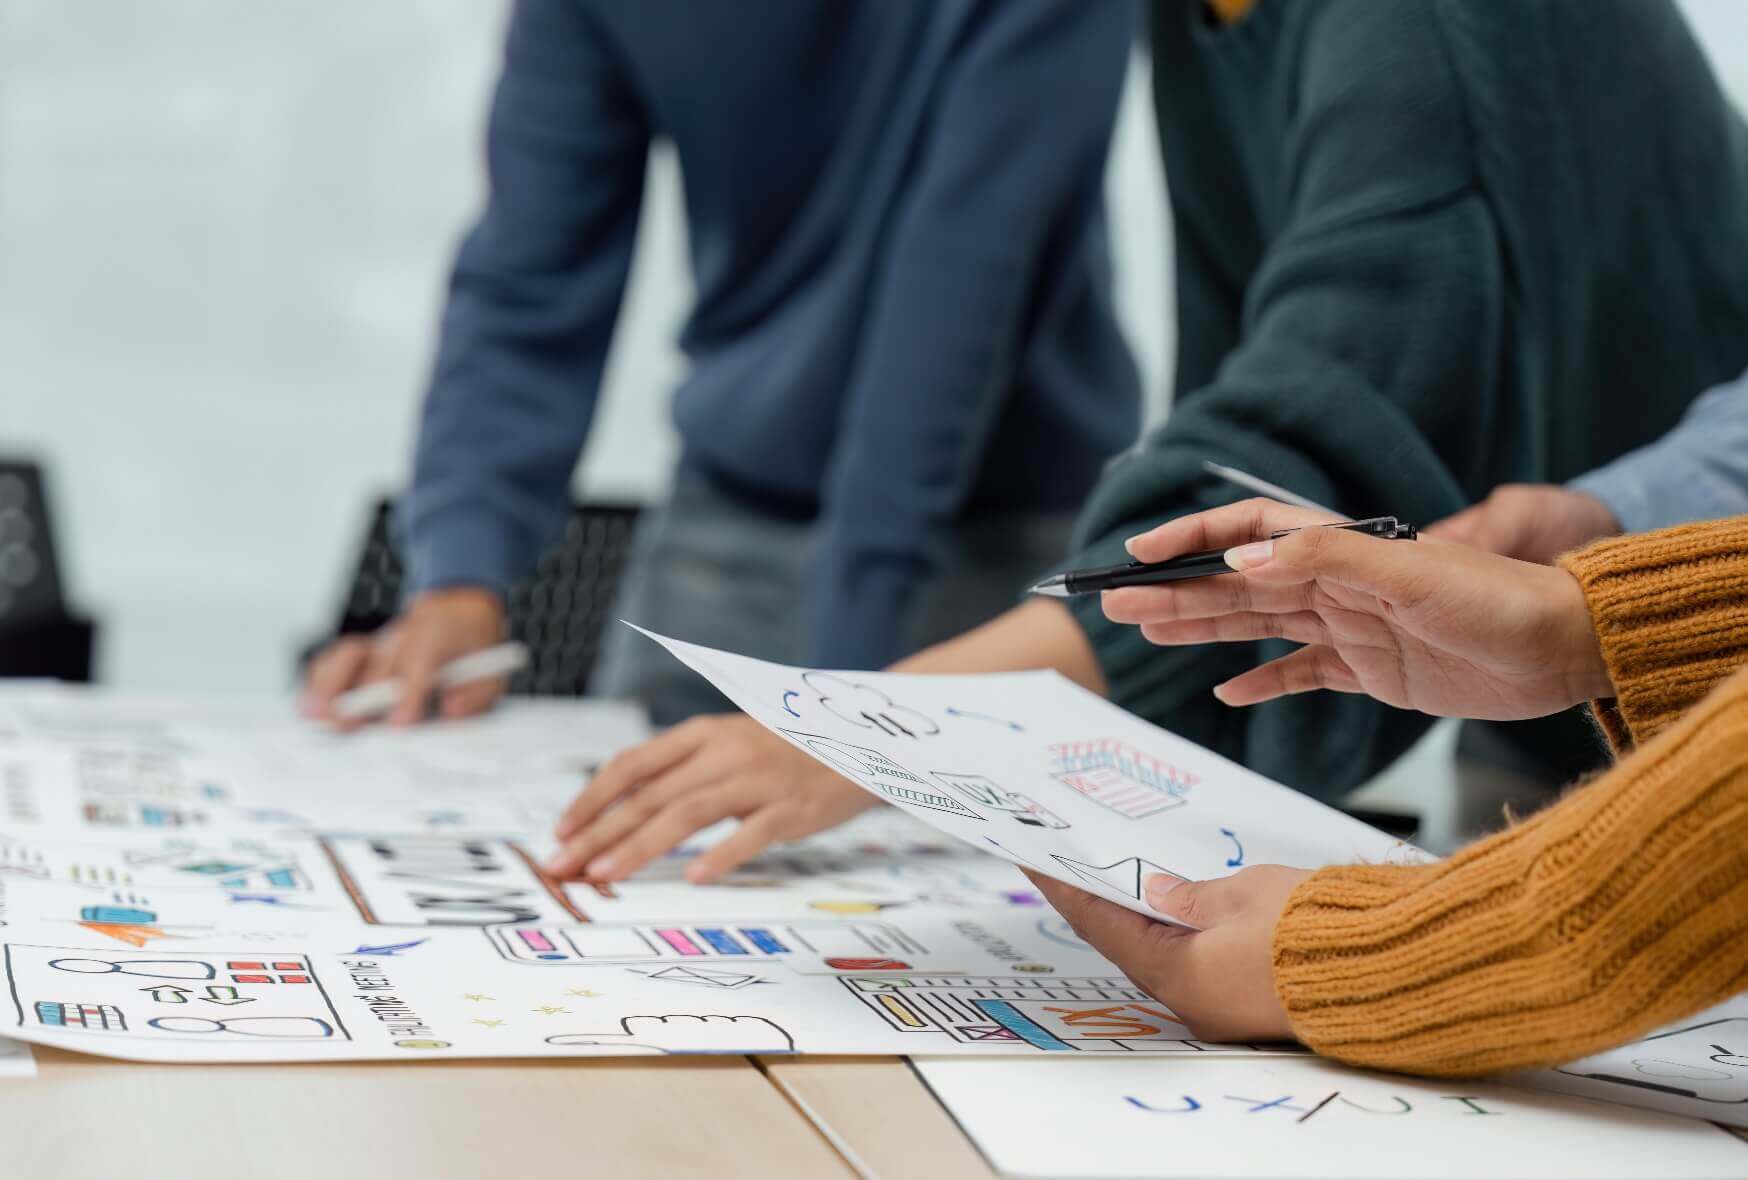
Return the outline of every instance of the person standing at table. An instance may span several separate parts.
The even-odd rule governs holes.
[[[673,398],[681,451],[670,499],[643,524],[616,615],[672,635],[794,663],[874,668],[1000,612],[1029,577],[1061,556],[1077,510],[1105,462],[1136,434],[1140,383],[1113,316],[1102,198],[1103,167],[1135,22],[1130,3],[768,0],[757,9],[660,1],[523,0],[515,6],[487,138],[491,199],[456,261],[408,494],[401,508],[413,593],[401,617],[372,639],[342,638],[316,659],[306,680],[305,711],[327,717],[337,694],[360,683],[398,677],[407,690],[390,720],[409,723],[427,712],[437,667],[503,637],[505,591],[556,534],[590,422],[632,255],[651,143],[672,140],[683,177],[696,300],[680,341],[692,368]],[[639,698],[663,724],[728,703],[628,628],[613,628],[596,681],[605,693]],[[502,681],[450,688],[435,706],[446,716],[479,711],[501,691]]]

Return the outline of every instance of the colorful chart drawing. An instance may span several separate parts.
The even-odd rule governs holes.
[[[829,673],[810,671],[802,675],[803,683],[814,692],[816,705],[845,723],[860,728],[878,730],[888,735],[916,738],[932,736],[940,732],[938,723],[925,714],[895,702],[884,691],[865,684],[851,682]]]
[[[1648,1037],[1612,1051],[1558,1068],[1558,1072],[1601,1082],[1718,1104],[1748,1104],[1748,1018],[1734,1017],[1705,1022]]]
[[[1123,978],[1072,978],[936,976],[913,975],[898,977],[844,977],[843,984],[893,1028],[906,1032],[941,1033],[964,1043],[1015,1041],[1043,1051],[1127,1052],[1139,1049],[1172,1050],[1191,1044],[1183,1024],[1150,997]]]
[[[653,971],[628,970],[653,980],[694,985],[724,990],[735,990],[755,984],[774,982],[768,979],[749,973],[680,965],[661,968]]]
[[[558,884],[545,877],[529,854],[513,841],[498,838],[431,835],[393,836],[326,835],[318,838],[360,915],[372,925],[485,927],[493,924],[564,920],[587,921]]]
[[[1077,876],[1110,890],[1138,900],[1143,897],[1145,878],[1157,873],[1183,880],[1186,879],[1152,862],[1136,857],[1130,857],[1102,866],[1096,866],[1051,853],[1054,860]]]
[[[985,775],[948,773],[935,771],[933,775],[947,787],[975,803],[1007,814],[1017,822],[1027,826],[1057,830],[1067,829],[1070,825],[1025,795],[1009,791]]]
[[[1097,739],[1050,746],[1053,763],[1052,774],[1066,785],[1126,818],[1141,819],[1182,805],[1198,779],[1194,775],[1117,739]]]
[[[824,919],[785,921],[745,919],[693,925],[666,925],[631,923],[593,923],[571,926],[502,926],[486,929],[487,938],[503,957],[515,962],[541,965],[636,964],[667,960],[732,962],[759,959],[784,959],[799,970],[827,967],[835,960],[859,962],[890,959],[915,960],[926,948],[894,925],[882,922]]]
[[[112,1005],[38,1001],[34,1006],[38,1022],[46,1027],[61,1028],[74,1028],[98,1031],[125,1031],[127,1027],[124,1015],[119,1008]]]
[[[825,737],[781,728],[780,732],[845,774],[899,802],[979,820],[986,818],[949,796],[878,751]]]

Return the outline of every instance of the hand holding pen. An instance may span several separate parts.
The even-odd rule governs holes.
[[[1142,563],[1162,563],[1189,553],[1217,552],[1231,575],[1113,589],[1103,594],[1103,610],[1112,621],[1136,624],[1153,644],[1176,645],[1281,638],[1305,645],[1220,685],[1215,694],[1229,705],[1247,705],[1317,688],[1368,694],[1391,705],[1432,714],[1503,720],[1542,716],[1612,691],[1578,583],[1562,569],[1521,562],[1450,543],[1389,544],[1354,528],[1325,527],[1339,518],[1266,499],[1253,499],[1177,519],[1129,541],[1129,552]]]

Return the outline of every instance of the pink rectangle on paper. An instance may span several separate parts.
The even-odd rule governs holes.
[[[656,932],[659,937],[682,956],[702,956],[707,953],[688,937],[683,930],[675,928],[658,928]]]
[[[549,952],[555,949],[554,945],[540,930],[519,929],[517,933],[524,943],[536,952]]]

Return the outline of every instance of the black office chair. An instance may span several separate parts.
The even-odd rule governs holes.
[[[639,508],[629,504],[604,503],[573,506],[561,538],[540,560],[533,575],[514,584],[508,595],[509,636],[527,645],[531,656],[529,665],[511,679],[510,693],[534,696],[577,696],[586,693],[630,550]],[[393,501],[385,500],[376,504],[335,634],[370,633],[390,620],[401,603],[405,567],[391,528]],[[315,644],[303,653],[305,662],[323,644]]]
[[[91,679],[97,625],[89,618],[71,611],[65,601],[42,472],[34,463],[0,461],[0,678],[48,678],[87,684]]]

